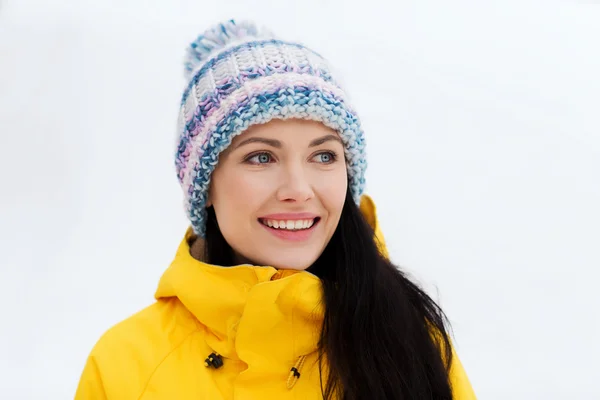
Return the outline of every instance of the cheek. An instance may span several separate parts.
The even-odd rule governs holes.
[[[220,224],[223,230],[229,230],[231,224],[245,224],[253,216],[270,192],[269,183],[273,181],[259,177],[260,174],[254,174],[247,171],[232,169],[228,171],[219,171],[219,173],[213,175],[213,185],[211,188],[211,199],[217,213]]]
[[[325,174],[321,173],[317,179],[315,179],[315,189],[317,194],[328,210],[329,213],[340,216],[345,200],[348,187],[348,181],[346,169],[344,167],[334,171],[329,171]]]

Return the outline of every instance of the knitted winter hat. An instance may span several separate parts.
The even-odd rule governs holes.
[[[211,175],[218,162],[219,154],[230,145],[232,139],[254,124],[262,124],[274,119],[296,118],[319,121],[338,132],[345,146],[345,157],[349,179],[349,189],[358,205],[364,188],[366,167],[364,138],[359,118],[349,104],[347,95],[332,76],[330,67],[324,58],[301,44],[283,41],[250,22],[236,22],[232,20],[217,25],[203,33],[189,46],[185,64],[185,74],[188,84],[183,94],[178,122],[178,134],[175,164],[179,180],[184,192],[186,211],[195,233],[201,237],[205,236],[206,202]]]

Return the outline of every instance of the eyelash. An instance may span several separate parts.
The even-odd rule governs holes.
[[[270,152],[264,151],[259,151],[261,152],[256,152],[249,155],[244,159],[244,162],[254,165],[263,165],[271,162],[265,163],[251,162],[252,159],[258,156],[267,154],[271,158],[275,158]],[[316,154],[311,158],[321,155],[326,154],[331,157],[331,161],[323,163],[321,164],[328,165],[334,163],[338,158],[337,153],[333,151],[327,150],[329,151],[323,151]]]

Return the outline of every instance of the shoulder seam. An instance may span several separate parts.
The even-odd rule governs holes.
[[[156,372],[159,368],[172,353],[176,350],[195,333],[199,332],[201,329],[196,328],[187,335],[176,345],[169,351],[157,365],[150,375],[145,385],[138,398],[138,400],[141,400],[147,389],[152,379]]]

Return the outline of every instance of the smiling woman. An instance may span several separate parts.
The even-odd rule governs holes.
[[[172,263],[160,280],[154,304],[108,330],[93,348],[81,378],[75,399],[278,399],[475,399],[475,395],[449,338],[445,316],[436,303],[389,260],[372,199],[363,193],[366,164],[364,136],[358,116],[324,58],[300,44],[281,41],[250,23],[229,22],[212,27],[191,44],[186,65],[187,87],[182,98],[175,163],[190,225]]]

